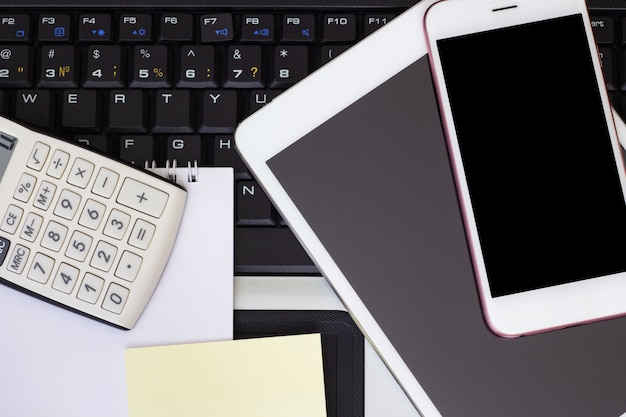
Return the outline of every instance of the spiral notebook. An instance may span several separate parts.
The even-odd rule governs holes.
[[[4,286],[0,286],[0,333],[3,341],[0,345],[0,384],[1,389],[0,416],[27,417],[42,415],[53,417],[122,417],[127,415],[124,352],[126,348],[223,340],[232,340],[233,333],[233,173],[231,168],[170,168],[153,170],[171,178],[187,189],[188,197],[183,219],[169,262],[150,302],[133,330],[124,331],[60,308]]]

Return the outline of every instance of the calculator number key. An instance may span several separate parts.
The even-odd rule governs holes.
[[[66,256],[81,262],[84,261],[90,248],[92,244],[93,239],[89,236],[79,231],[74,231],[66,250]]]
[[[78,279],[79,275],[79,270],[76,268],[65,263],[61,263],[61,264],[54,279],[51,287],[66,294],[70,294],[73,290]]]
[[[98,228],[105,214],[106,206],[100,203],[90,199],[88,199],[85,205],[81,215],[79,219],[79,224],[88,228],[95,230]]]
[[[90,273],[86,273],[76,297],[91,304],[95,304],[99,297],[101,293],[104,286],[104,280],[97,276]]]
[[[23,173],[19,181],[14,194],[14,198],[20,201],[24,202],[28,202],[32,194],[37,181],[35,177],[29,174]]]
[[[27,275],[32,280],[45,284],[50,276],[52,272],[54,265],[54,260],[47,256],[40,253],[36,253],[33,259],[33,262]]]
[[[169,195],[162,191],[148,185],[135,180],[131,178],[126,178],[118,195],[117,202],[121,204],[156,218],[160,217],[166,205]]]
[[[78,209],[81,199],[80,195],[66,189],[64,189],[61,194],[54,210],[54,214],[68,220],[72,220]]]
[[[121,313],[128,298],[130,293],[130,290],[115,283],[111,283],[103,301],[102,308],[117,314]]]
[[[58,223],[51,221],[45,231],[42,238],[41,242],[41,246],[48,249],[58,252],[63,244],[68,233],[68,228]]]
[[[114,238],[118,240],[122,239],[127,229],[131,219],[129,215],[116,209],[113,209],[110,214],[104,229],[103,233],[108,236]]]
[[[99,241],[96,247],[90,263],[91,266],[105,272],[108,272],[113,264],[117,251],[116,247],[104,241]]]
[[[14,234],[16,230],[23,215],[23,209],[14,205],[9,205],[6,212],[1,224],[0,229],[10,234]]]

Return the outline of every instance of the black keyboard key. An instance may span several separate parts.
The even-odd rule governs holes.
[[[152,16],[149,14],[122,14],[119,18],[119,40],[123,42],[149,42],[152,38]]]
[[[109,132],[116,132],[143,133],[147,132],[147,107],[144,99],[145,93],[141,90],[114,90],[109,93],[108,106],[108,112],[109,116],[108,123],[106,130]]]
[[[157,161],[157,155],[155,155],[155,149],[156,149],[153,136],[145,135],[125,135],[120,138],[120,147],[119,152],[120,158],[135,165],[142,167],[147,166],[145,165],[151,166],[153,161]]]
[[[192,133],[194,129],[192,98],[189,90],[158,90],[155,96],[155,112],[154,123],[151,130],[156,133]]]
[[[203,162],[201,157],[202,153],[202,138],[197,135],[172,135],[167,137],[166,146],[166,159],[172,162],[176,160],[178,166],[187,166],[189,161],[193,167],[195,161],[200,166]]]
[[[282,30],[283,28],[282,37],[282,42],[314,42],[316,33],[315,28],[315,15],[307,14],[288,14],[283,16]]]
[[[237,101],[237,92],[233,90],[205,90],[202,95],[202,109],[198,129],[200,133],[233,133],[238,122]]]
[[[272,42],[274,39],[274,16],[269,14],[246,14],[242,16],[241,27],[241,41],[246,42]]]
[[[177,83],[177,87],[205,88],[214,88],[218,87],[217,77],[215,64],[216,60],[215,55],[215,47],[212,45],[188,45],[182,47],[179,54],[180,60],[180,72]]]
[[[233,167],[235,179],[252,179],[247,167],[236,150],[234,144],[234,140],[232,135],[216,135],[213,142],[213,154],[214,158],[213,165],[219,167]]]
[[[111,152],[111,142],[110,138],[105,135],[75,135],[73,139],[82,144],[90,147],[105,153],[110,154]]]
[[[67,14],[43,14],[38,16],[38,28],[37,37],[40,42],[58,41],[67,41],[71,39],[71,17]]]
[[[598,49],[601,62],[602,66],[602,70],[605,83],[607,89],[612,91],[616,89],[616,82],[617,78],[615,75],[613,53],[612,49],[609,47],[599,47]]]
[[[364,36],[367,36],[388,23],[395,17],[395,15],[385,14],[371,14],[364,17]]]
[[[0,87],[28,87],[32,86],[32,64],[31,51],[29,47],[25,45],[0,45]]]
[[[30,16],[27,14],[0,14],[0,41],[6,41],[13,42],[17,41],[26,42],[30,39]]]
[[[95,90],[65,90],[62,95],[61,114],[61,124],[63,128],[69,128],[75,131],[89,131],[100,132],[100,121],[101,109],[100,98]]]
[[[279,90],[251,90],[248,96],[248,104],[249,102],[248,111],[249,109],[248,115],[253,113],[271,101],[276,97],[283,91]]]
[[[227,42],[234,39],[234,33],[233,18],[231,14],[225,13],[220,13],[216,14],[209,14],[200,16],[201,37],[201,41],[205,43],[223,42]]]
[[[287,227],[235,227],[235,262],[236,268],[235,273],[244,274],[264,274],[281,273],[285,274],[298,273],[313,274],[317,273],[317,269],[295,237]]]
[[[132,78],[130,86],[134,88],[153,88],[170,87],[169,64],[169,60],[168,47],[163,45],[151,45],[149,46],[135,46],[133,54],[133,65]]]
[[[301,45],[279,45],[275,47],[273,59],[274,66],[273,77],[269,85],[274,88],[287,88],[307,76],[309,72],[308,58],[309,54],[308,47]]]
[[[118,88],[123,87],[122,54],[122,48],[118,45],[92,45],[87,50],[87,54],[86,58],[87,64],[86,77],[83,85],[86,87],[107,88]]]
[[[75,46],[67,45],[48,45],[41,48],[40,55],[40,74],[39,87],[65,88],[72,88],[78,86],[78,77],[77,54]]]
[[[112,38],[111,14],[80,14],[78,22],[78,31],[79,41],[84,42],[109,42]]]
[[[272,211],[272,204],[267,196],[256,181],[250,180],[246,180],[237,182],[236,215],[236,224],[239,225],[271,226],[276,224]]]
[[[326,64],[331,60],[338,56],[342,53],[349,49],[351,45],[326,45],[321,48],[321,58],[320,60],[322,65]]]
[[[43,128],[52,128],[54,120],[54,102],[52,99],[52,93],[48,90],[18,90],[15,99],[15,116],[19,119],[35,126]]]
[[[614,38],[614,22],[612,17],[608,16],[594,16],[591,20],[591,24],[595,39],[596,43],[609,43],[613,42]]]
[[[263,75],[263,65],[262,48],[258,45],[232,45],[228,47],[227,64],[227,71],[225,79],[224,86],[228,88],[264,88]]]
[[[160,16],[160,35],[159,37],[161,41],[176,41],[183,42],[192,40],[194,31],[193,18],[192,14],[174,13],[165,13]]]
[[[322,42],[352,42],[356,40],[357,25],[356,24],[356,16],[351,14],[331,14],[323,16],[322,35]]]

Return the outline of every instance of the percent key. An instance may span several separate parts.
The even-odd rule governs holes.
[[[133,70],[132,74],[131,87],[156,88],[167,87],[171,86],[171,82],[169,72],[170,67],[167,46],[161,45],[153,46],[135,46],[134,51]]]

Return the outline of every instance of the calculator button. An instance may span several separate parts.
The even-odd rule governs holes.
[[[34,146],[30,156],[27,163],[28,167],[35,170],[40,171],[43,167],[50,151],[50,147],[38,141]]]
[[[128,251],[124,251],[121,257],[115,273],[116,276],[127,281],[133,282],[137,275],[141,266],[143,259],[139,256],[133,253]]]
[[[106,198],[110,198],[111,197],[119,179],[119,174],[105,168],[101,168],[97,176],[92,189],[93,193]]]
[[[86,187],[93,173],[95,167],[94,164],[80,158],[77,158],[74,163],[68,177],[67,182],[78,187],[82,188]]]
[[[54,211],[54,214],[60,217],[64,218],[68,220],[72,220],[78,209],[81,199],[80,195],[66,189],[62,190],[62,191]]]
[[[50,221],[43,235],[41,242],[41,246],[48,249],[58,252],[61,248],[63,244],[68,233],[68,228],[60,224],[53,221]]]
[[[49,207],[56,191],[56,186],[53,184],[46,181],[43,181],[40,186],[33,203],[34,206],[43,210],[47,210]]]
[[[9,240],[4,238],[0,237],[0,267],[4,262],[5,260],[9,250],[11,243]]]
[[[162,191],[148,185],[142,183],[131,178],[126,178],[118,195],[117,202],[128,207],[157,218],[162,214],[168,199],[169,195]]]
[[[16,230],[23,215],[23,209],[14,205],[9,205],[6,212],[1,224],[0,229],[10,234],[14,234]]]
[[[72,292],[75,285],[78,280],[79,274],[79,270],[76,268],[65,263],[61,263],[56,275],[54,279],[52,284],[52,288],[65,293],[68,294]]]
[[[23,202],[27,202],[32,194],[37,181],[35,177],[29,174],[24,173],[21,177],[14,194],[14,198],[18,200]]]
[[[128,242],[131,245],[145,250],[149,245],[156,230],[156,226],[141,219],[138,219],[135,224],[133,229],[130,235]]]
[[[53,155],[49,165],[46,173],[50,176],[57,179],[61,178],[65,170],[69,160],[69,154],[60,150],[56,150]]]
[[[92,244],[93,240],[90,236],[83,233],[79,231],[74,231],[71,238],[65,253],[67,256],[78,261],[83,262],[87,255]]]
[[[129,215],[116,209],[113,209],[110,214],[104,229],[103,233],[108,236],[114,238],[118,240],[122,239],[127,229],[131,219]]]
[[[106,206],[100,203],[90,199],[88,199],[85,205],[81,215],[79,219],[79,224],[91,229],[96,230],[99,226],[105,213]]]
[[[101,293],[104,285],[104,280],[97,276],[90,273],[86,273],[81,285],[77,294],[77,298],[92,304],[95,304]]]
[[[113,264],[117,251],[116,247],[104,241],[99,241],[96,247],[90,263],[91,266],[98,269],[103,271],[108,272]]]
[[[102,306],[103,309],[110,311],[117,314],[121,313],[127,300],[129,296],[130,291],[126,288],[115,283],[111,283],[105,296]]]
[[[42,226],[43,222],[43,218],[40,216],[33,213],[29,213],[22,228],[20,236],[21,238],[30,242],[33,242],[36,238]]]
[[[30,253],[30,251],[28,248],[18,244],[15,247],[8,261],[7,269],[15,273],[20,274],[23,270],[25,266]]]
[[[32,280],[42,283],[46,283],[52,272],[54,265],[54,260],[51,258],[41,253],[36,253],[33,259],[33,262],[27,275]]]

